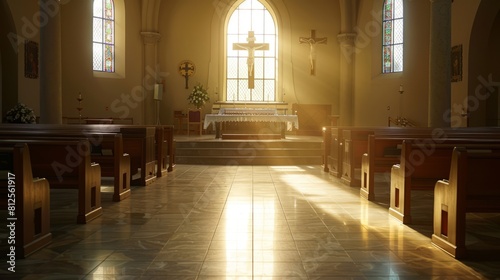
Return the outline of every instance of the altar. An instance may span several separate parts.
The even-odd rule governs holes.
[[[274,108],[221,108],[217,114],[205,114],[204,128],[207,129],[212,124],[214,125],[216,133],[216,138],[222,138],[224,131],[224,123],[232,122],[237,123],[256,122],[271,123],[279,126],[280,134],[281,138],[285,139],[285,132],[293,128],[298,129],[298,119],[297,115],[279,115],[277,110]]]

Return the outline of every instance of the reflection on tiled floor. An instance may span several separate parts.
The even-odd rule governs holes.
[[[174,171],[150,186],[133,188],[131,197],[119,203],[111,201],[110,188],[103,188],[104,216],[85,225],[75,225],[76,205],[76,191],[52,191],[52,223],[53,241],[50,246],[22,260],[17,260],[15,273],[7,272],[5,261],[1,264],[0,279],[69,279],[347,279],[493,279],[500,276],[500,215],[469,215],[470,225],[476,232],[467,236],[473,258],[457,261],[430,244],[432,213],[432,193],[420,193],[414,208],[415,225],[407,226],[388,216],[387,182],[380,177],[377,202],[369,202],[360,198],[358,189],[344,185],[317,166],[199,166],[177,165]]]

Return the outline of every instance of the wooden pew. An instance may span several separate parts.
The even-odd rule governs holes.
[[[50,231],[50,191],[48,181],[44,178],[33,179],[29,148],[26,143],[20,143],[16,144],[12,143],[11,147],[0,147],[0,180],[1,184],[0,193],[0,207],[7,210],[7,221],[5,221],[8,227],[12,222],[15,227],[8,230],[15,232],[15,245],[7,241],[7,247],[15,246],[15,254],[16,258],[23,258],[44,247],[50,243],[52,239],[52,235]],[[11,252],[10,247],[7,253]]]
[[[156,126],[151,126],[111,124],[55,125],[51,124],[19,125],[4,124],[0,126],[0,130],[12,130],[19,129],[24,130],[28,129],[40,131],[52,131],[63,132],[73,131],[82,133],[121,133],[123,138],[124,152],[130,154],[131,170],[131,185],[147,186],[156,180],[157,174],[156,170],[161,170],[161,166],[157,166],[156,154],[155,149],[162,149],[156,147],[156,137],[155,139]],[[163,145],[160,141],[157,145]]]
[[[78,189],[78,204],[77,223],[84,224],[102,215],[101,198],[101,169],[99,164],[92,163],[90,156],[91,147],[88,140],[59,140],[54,139],[50,140],[22,140],[30,146],[30,151],[34,156],[30,158],[34,177],[45,177],[49,182],[51,189]],[[15,140],[0,140],[0,147],[8,147],[15,143],[19,142]]]
[[[126,125],[104,124],[89,124],[85,125],[39,125],[35,128],[43,130],[68,131],[70,130],[88,133],[93,133],[97,132],[104,133],[122,133],[124,152],[130,155],[130,165],[131,171],[130,175],[131,185],[145,186],[155,182],[157,175],[157,163],[155,149],[156,149],[155,126]]]
[[[448,178],[453,150],[455,146],[459,146],[469,148],[483,148],[495,145],[500,145],[500,139],[448,139],[440,143],[422,143],[421,139],[403,140],[401,150],[400,163],[393,165],[391,169],[390,192],[390,204],[389,213],[406,224],[412,223],[411,210],[411,192],[415,190],[426,190],[433,191],[436,181]]]
[[[114,188],[113,201],[120,201],[130,196],[130,156],[123,152],[123,141],[121,133],[104,133],[96,132],[68,131],[60,130],[56,131],[48,130],[16,130],[12,131],[6,130],[0,130],[0,139],[9,139],[24,140],[28,139],[39,140],[48,140],[52,139],[63,140],[68,140],[73,138],[80,139],[88,139],[92,148],[91,157],[92,161],[99,163],[101,167],[101,176],[110,176],[114,178]]]
[[[133,181],[133,185],[147,185],[153,182],[158,177],[165,176],[167,172],[172,172],[174,164],[174,150],[173,145],[174,125],[128,125],[124,124],[102,125],[94,125],[72,126],[93,131],[122,133],[124,138],[125,152],[130,154],[133,163],[139,160],[142,164],[136,168],[145,171],[141,175],[141,179],[137,179]],[[134,171],[136,166],[131,166]],[[130,152],[127,150],[130,144]]]
[[[361,151],[367,152],[368,135],[375,135],[397,137],[403,138],[407,135],[419,135],[435,139],[453,138],[458,134],[485,134],[489,133],[493,134],[500,135],[500,128],[493,127],[465,128],[444,128],[410,127],[352,127],[348,126],[344,127],[340,126],[336,127],[325,127],[331,131],[331,144],[329,149],[328,164],[328,169],[332,175],[340,178],[343,177],[343,181],[352,186],[358,186],[363,183],[360,171],[360,163],[362,166],[362,155]],[[349,168],[346,171],[344,167]],[[361,183],[359,179],[361,176]]]
[[[484,128],[482,129],[472,129],[468,130],[456,129],[450,129],[442,130],[444,134],[440,136],[436,134],[434,129],[424,130],[408,130],[413,133],[400,134],[394,133],[385,134],[382,130],[376,132],[368,137],[368,145],[367,152],[362,156],[361,179],[361,188],[360,192],[361,196],[370,200],[375,200],[374,185],[374,173],[379,172],[390,172],[392,165],[399,163],[400,157],[400,148],[404,139],[421,139],[421,141],[429,143],[442,143],[450,139],[500,139],[500,130],[494,129]]]
[[[329,165],[330,173],[334,176],[342,179],[347,184],[351,186],[360,186],[361,182],[361,177],[360,173],[362,162],[362,155],[367,151],[368,143],[368,136],[373,134],[390,135],[399,135],[421,133],[429,134],[430,128],[389,127],[357,127],[347,126],[345,127],[329,127],[331,134],[331,144],[329,160]]]
[[[458,147],[453,151],[449,176],[449,180],[441,180],[436,183],[434,191],[434,216],[432,240],[432,244],[443,250],[456,258],[461,258],[466,256],[465,236],[466,236],[466,213],[496,213],[500,212],[500,185],[498,175],[500,163],[500,147],[496,146],[490,148],[481,150]]]
[[[362,165],[362,155],[367,152],[368,142],[368,136],[373,134],[392,135],[414,134],[418,132],[423,133],[429,133],[430,128],[419,128],[393,127],[355,127],[347,126],[345,127],[326,127],[331,133],[331,142],[329,159],[328,163],[330,172],[334,177],[342,178],[342,181],[351,186],[360,186],[362,181],[360,170]]]

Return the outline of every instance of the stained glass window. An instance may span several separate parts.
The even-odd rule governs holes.
[[[385,0],[383,8],[383,28],[382,51],[383,73],[399,72],[403,71],[403,46],[404,32],[403,28],[404,24],[403,17],[403,0]]]
[[[277,41],[276,26],[273,17],[266,7],[259,0],[246,0],[241,2],[237,8],[231,14],[227,25],[226,36],[227,41],[226,50],[227,55],[226,60],[226,99],[229,101],[243,101],[247,102],[272,101],[276,101],[277,47]],[[250,32],[253,32],[254,40],[254,44],[267,44],[264,49],[254,48],[253,55],[249,57],[250,50],[246,49],[234,50],[234,44],[246,45]]]
[[[93,71],[111,72],[115,72],[115,32],[114,28],[115,24],[115,13],[113,0],[94,0],[93,7]]]

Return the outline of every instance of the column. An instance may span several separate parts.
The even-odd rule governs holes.
[[[157,45],[161,37],[160,33],[152,32],[141,32],[144,44],[144,65],[145,65],[143,81],[144,92],[145,96],[143,104],[143,114],[144,124],[157,124],[156,113],[157,104],[154,103],[159,101],[154,101],[154,85],[159,82],[158,71],[157,67],[158,63],[157,52]]]
[[[356,37],[356,33],[342,33],[337,36],[340,46],[340,70],[339,113],[340,117],[338,123],[339,126],[348,126],[353,125],[353,93],[354,71],[354,57],[355,53],[354,44]]]
[[[50,0],[40,0],[40,13],[45,15],[46,24],[41,24],[40,33],[40,123],[62,124],[62,80],[61,76],[62,72],[61,57],[61,30],[60,5],[58,1]]]
[[[449,117],[444,114],[450,109],[451,103],[451,11],[451,0],[430,0],[431,2],[430,42],[429,83],[428,123],[428,127],[450,127],[450,122]]]

